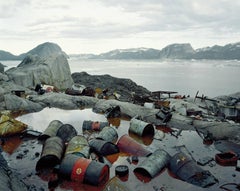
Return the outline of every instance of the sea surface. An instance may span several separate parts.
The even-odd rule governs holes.
[[[240,61],[238,60],[185,60],[104,60],[82,59],[75,57],[71,57],[68,61],[72,73],[84,71],[92,75],[99,75],[108,74],[120,78],[127,78],[132,80],[138,84],[145,87],[151,91],[156,91],[160,90],[167,91],[175,91],[182,95],[186,95],[195,96],[197,91],[199,91],[199,95],[204,95],[209,97],[213,97],[235,93],[240,91]],[[5,70],[18,65],[21,61],[0,61],[3,64],[7,66]]]

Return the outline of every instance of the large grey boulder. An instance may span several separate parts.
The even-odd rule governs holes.
[[[61,53],[57,54],[53,54],[46,57],[40,57],[37,55],[28,55],[17,67],[13,68],[12,68],[7,71],[6,72],[9,78],[17,84],[26,87],[30,88],[34,88],[38,83],[52,85],[59,89],[65,89],[72,86],[73,82],[72,77],[71,79],[71,74],[69,65],[65,55]]]

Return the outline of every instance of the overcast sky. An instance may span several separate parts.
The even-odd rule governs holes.
[[[40,0],[0,0],[0,50],[5,50],[17,55],[28,51],[40,44],[46,42],[53,42],[58,44],[67,54],[76,53],[101,53],[120,48],[130,48],[143,47],[161,49],[166,46],[173,43],[191,43],[194,49],[207,46],[220,45],[224,45],[229,43],[240,42],[240,0],[69,0],[50,0],[46,1]]]

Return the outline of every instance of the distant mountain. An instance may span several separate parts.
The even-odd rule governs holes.
[[[63,53],[68,59],[68,55],[64,52],[62,50],[57,44],[49,42],[45,42],[45,43],[39,45],[26,53],[21,54],[17,56],[14,55],[8,52],[2,51],[0,49],[0,60],[22,60],[28,55],[37,55],[41,57],[45,57],[50,55],[52,54],[56,54]]]
[[[230,60],[235,59],[240,60],[240,42],[237,43],[229,44],[228,44],[224,46],[220,46],[216,45],[212,47],[208,47],[195,50],[197,51],[192,55],[192,58],[197,59],[225,59],[227,60],[232,59]]]
[[[155,59],[159,57],[159,55],[160,51],[156,49],[148,48],[134,48],[132,49],[119,49],[115,50],[105,53],[101,54],[97,56],[96,57],[96,58],[105,59]]]
[[[7,51],[0,50],[0,60],[18,60],[18,56],[16,56],[10,53],[11,52],[5,52]]]
[[[224,46],[220,46],[216,45],[212,47],[207,47],[195,50],[192,48],[191,44],[187,43],[179,44],[172,44],[167,46],[161,50],[154,49],[150,48],[145,48],[123,49],[118,49],[97,55],[89,54],[82,54],[77,56],[79,58],[98,59],[214,59],[227,60],[231,60],[235,59],[240,60],[240,42],[236,43],[228,44]],[[75,57],[78,55],[73,55]]]
[[[187,43],[177,44],[172,44],[167,46],[161,50],[150,48],[142,48],[122,49],[118,49],[97,55],[93,54],[79,54],[69,55],[73,58],[92,59],[214,59],[227,60],[231,60],[235,59],[240,60],[240,42],[234,43],[223,46],[216,45],[211,47],[207,47],[194,50],[191,45],[192,44]],[[61,52],[68,56],[61,49],[57,44],[47,42],[39,45],[35,48],[26,53],[16,56],[8,52],[2,51],[0,49],[0,60],[21,60],[27,56],[25,55],[32,54],[36,54],[42,57]]]
[[[161,50],[159,58],[162,59],[170,58],[171,59],[184,59],[191,58],[191,55],[195,54],[195,51],[189,43],[185,43],[187,44],[173,44],[169,45]]]

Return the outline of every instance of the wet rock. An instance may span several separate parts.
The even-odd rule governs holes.
[[[41,110],[45,107],[40,103],[35,103],[27,99],[22,98],[12,94],[7,94],[3,96],[4,100],[2,107],[4,107],[3,110],[19,111],[30,112],[36,112]]]
[[[93,107],[98,101],[98,99],[93,97],[83,96],[73,96],[61,93],[57,93],[51,92],[52,93],[47,93],[45,94],[40,96],[36,95],[30,96],[29,99],[33,102],[39,103],[46,107],[54,107],[64,109],[76,109]]]
[[[17,191],[21,190],[22,191],[26,191],[28,190],[26,185],[19,179],[16,173],[11,170],[8,166],[6,161],[3,157],[0,150],[0,153],[0,186],[0,190],[6,190]]]

